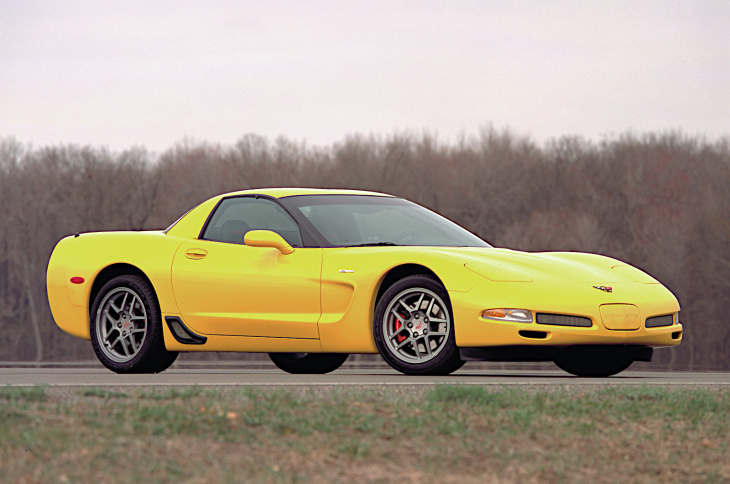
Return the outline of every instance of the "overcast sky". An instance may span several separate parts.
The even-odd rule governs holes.
[[[565,135],[580,135],[596,140],[629,130],[640,132],[677,129],[713,139],[730,134],[730,1],[394,1],[125,1],[54,1],[0,0],[0,135],[37,145],[64,143],[105,145],[116,151],[140,144],[159,152],[186,138],[231,144],[247,132],[272,137],[282,135],[314,145],[328,145],[354,133],[385,135],[406,130],[436,132],[445,142],[463,133],[476,134],[481,126],[508,127],[539,142]]]

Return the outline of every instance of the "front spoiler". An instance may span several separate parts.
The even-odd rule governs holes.
[[[601,351],[609,351],[613,354],[625,356],[635,361],[651,361],[653,353],[653,347],[630,345],[576,345],[564,347],[536,346],[523,346],[516,345],[512,346],[474,347],[459,347],[460,357],[463,361],[537,362],[548,361],[554,361],[565,353],[583,351],[590,352],[592,348]]]

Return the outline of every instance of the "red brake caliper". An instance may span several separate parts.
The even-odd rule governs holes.
[[[396,317],[395,324],[395,332],[399,331],[402,326],[402,324]],[[406,336],[402,335],[397,335],[396,338],[397,342],[399,343],[403,342],[406,338]],[[398,315],[402,317],[403,319],[403,315]]]

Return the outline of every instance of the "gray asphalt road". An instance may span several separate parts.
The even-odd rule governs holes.
[[[614,377],[601,379],[577,378],[557,370],[462,369],[447,377],[416,377],[403,375],[387,368],[344,368],[328,375],[289,375],[277,369],[215,367],[205,368],[173,368],[158,375],[118,375],[102,368],[0,368],[0,385],[26,386],[39,385],[70,387],[80,386],[109,387],[138,386],[353,386],[459,384],[480,385],[533,385],[537,386],[570,385],[596,386],[605,385],[658,385],[670,387],[730,387],[730,373],[708,372],[697,373],[685,372],[626,371]]]

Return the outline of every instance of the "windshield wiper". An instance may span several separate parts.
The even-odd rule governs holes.
[[[367,243],[351,245],[347,246],[348,247],[361,247],[380,246],[396,246],[400,245],[392,242],[377,242],[375,243]]]

